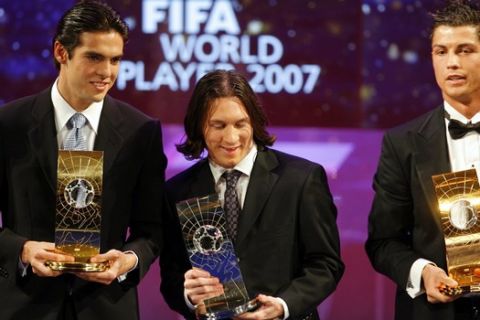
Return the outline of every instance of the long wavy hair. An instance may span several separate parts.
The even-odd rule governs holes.
[[[265,113],[258,100],[258,98],[243,75],[235,71],[217,70],[208,73],[199,80],[195,87],[191,98],[189,102],[187,112],[184,121],[185,137],[183,142],[176,145],[178,151],[182,153],[186,159],[191,160],[200,158],[206,148],[206,144],[204,138],[204,130],[208,115],[216,99],[228,97],[235,97],[239,99],[245,108],[250,119],[253,130],[253,138],[255,142],[260,149],[264,147],[274,145],[275,137],[269,134],[266,128],[268,121]]]

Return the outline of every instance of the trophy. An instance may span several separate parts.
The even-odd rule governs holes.
[[[59,150],[58,158],[57,179],[56,208],[55,252],[74,257],[74,262],[67,262],[49,261],[45,264],[53,270],[73,272],[94,272],[105,271],[108,267],[108,263],[91,263],[90,258],[98,254],[100,250],[101,202],[103,175],[103,151],[75,151]]]
[[[192,266],[208,271],[211,275],[217,277],[223,285],[225,291],[221,295],[207,299],[195,307],[197,318],[212,320],[230,318],[258,307],[255,299],[249,299],[247,291],[237,261],[232,241],[227,237],[224,213],[217,194],[181,201],[176,206],[182,230],[184,240]]]
[[[448,272],[449,276],[458,282],[458,287],[441,286],[440,291],[447,295],[457,295],[475,292],[480,292],[480,257],[478,253],[480,252],[480,222],[479,218],[480,202],[480,188],[477,173],[475,169],[437,175],[432,177],[438,202],[442,229],[444,233],[446,249]]]

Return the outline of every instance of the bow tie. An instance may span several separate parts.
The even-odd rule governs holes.
[[[473,124],[469,122],[469,123],[465,124],[459,121],[454,119],[450,119],[449,121],[448,128],[451,138],[455,140],[461,138],[471,131],[475,131],[480,134],[480,122]]]

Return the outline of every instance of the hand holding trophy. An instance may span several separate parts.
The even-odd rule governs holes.
[[[74,257],[74,261],[47,261],[46,265],[56,271],[79,272],[98,272],[105,271],[109,264],[105,262],[95,263],[89,260],[100,253],[101,200],[103,176],[103,151],[69,151],[59,150],[57,176],[56,217],[55,242],[55,252]]]
[[[446,295],[451,296],[455,296],[475,292],[480,292],[480,261],[478,254],[480,247],[480,221],[479,217],[480,201],[480,186],[478,182],[478,177],[475,169],[437,175],[432,177],[438,201],[441,224],[444,234],[447,257],[448,275],[458,283],[457,287],[445,285],[440,286],[439,290]]]
[[[224,213],[217,195],[213,194],[205,197],[191,199],[180,202],[176,205],[185,242],[191,264],[194,268],[192,272],[213,277],[220,281],[216,296],[204,299],[195,306],[197,318],[212,320],[230,318],[251,310],[257,307],[257,300],[249,298],[241,273],[235,253],[232,241],[228,238],[225,227],[225,220]],[[219,286],[224,286],[222,291]]]

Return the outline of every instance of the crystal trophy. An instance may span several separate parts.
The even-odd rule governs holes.
[[[176,205],[184,240],[190,261],[193,267],[199,268],[207,271],[213,276],[217,277],[223,285],[224,289],[223,294],[205,300],[195,307],[197,318],[211,320],[232,318],[242,313],[252,310],[257,307],[256,300],[249,298],[237,261],[232,241],[227,237],[224,213],[217,195],[213,195],[181,201]]]
[[[447,295],[457,295],[480,291],[480,239],[480,221],[479,217],[480,203],[480,188],[477,173],[475,169],[437,175],[432,177],[438,202],[441,224],[445,239],[448,273],[451,278],[458,282],[458,287],[451,287],[444,285],[439,290]]]
[[[74,257],[74,262],[47,261],[47,266],[56,271],[79,272],[94,272],[105,271],[108,267],[108,263],[91,263],[90,258],[98,254],[100,250],[101,202],[103,175],[103,151],[75,151],[59,150],[58,158],[57,179],[56,207],[55,252]]]

